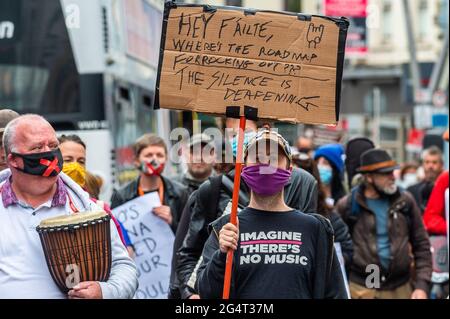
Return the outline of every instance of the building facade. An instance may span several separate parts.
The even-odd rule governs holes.
[[[400,0],[367,0],[366,35],[367,50],[364,54],[347,56],[344,71],[341,104],[341,119],[347,122],[348,138],[360,135],[371,136],[377,145],[391,151],[392,155],[400,162],[417,158],[417,153],[407,151],[408,135],[414,124],[414,97],[410,74],[410,64],[411,58],[404,2]],[[421,75],[420,84],[425,87],[429,84],[433,66],[439,59],[443,46],[445,30],[448,26],[448,0],[409,0],[410,11],[416,55]],[[325,0],[302,0],[302,11],[310,13],[325,14]],[[446,67],[437,88],[448,93],[448,67]],[[344,5],[353,1],[341,1]]]

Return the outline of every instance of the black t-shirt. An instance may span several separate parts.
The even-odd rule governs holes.
[[[231,298],[268,298],[272,299],[279,298],[312,298],[316,250],[320,225],[320,221],[314,217],[305,214],[295,210],[284,212],[270,212],[258,210],[251,208],[245,208],[239,215],[239,237],[238,248],[234,255],[233,284],[234,289]],[[326,241],[325,236],[320,239]]]

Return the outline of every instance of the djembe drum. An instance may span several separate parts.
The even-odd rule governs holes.
[[[46,260],[51,276],[59,288],[66,293],[77,284],[84,281],[106,281],[109,277],[111,266],[111,249],[110,216],[103,211],[99,211],[60,216],[48,219],[42,220],[40,224],[36,229],[39,234]]]

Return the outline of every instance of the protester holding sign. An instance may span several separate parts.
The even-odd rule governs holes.
[[[165,164],[168,159],[168,154],[167,147],[163,139],[153,134],[146,134],[137,139],[134,145],[135,165],[140,172],[139,177],[119,190],[115,190],[111,199],[111,206],[113,209],[137,197],[153,191],[157,191],[159,195],[162,205],[153,209],[153,213],[169,224],[175,234],[184,207],[188,197],[187,189],[179,183],[162,176]]]
[[[162,258],[160,254],[155,255],[156,243],[153,238],[149,239],[146,234],[129,230],[135,227],[142,229],[142,225],[149,224],[143,229],[150,229],[154,223],[150,218],[145,216],[147,212],[144,204],[140,203],[141,208],[138,212],[133,205],[136,198],[146,195],[148,198],[153,193],[157,193],[159,200],[156,206],[154,200],[148,203],[149,211],[167,223],[175,234],[185,205],[188,197],[188,192],[186,187],[180,183],[162,176],[165,164],[168,159],[168,152],[167,147],[163,139],[153,134],[146,134],[137,139],[134,145],[135,165],[140,172],[139,177],[119,190],[115,190],[112,196],[111,205],[119,219],[128,230],[133,244],[148,248],[142,249],[136,248],[136,261],[138,265],[140,287],[137,294],[137,298],[167,298],[167,289],[172,290],[168,286],[170,270],[165,271],[164,267],[170,267],[171,252],[163,257],[170,259],[164,261],[163,269],[158,269],[160,278],[156,282],[155,271],[151,266],[153,258]],[[173,234],[170,238],[164,234],[164,229],[158,228],[158,235],[162,231],[161,238],[166,238],[165,243],[159,242],[158,247],[170,244],[170,252],[173,246]],[[139,215],[132,221],[128,215]],[[150,240],[154,244],[149,248],[146,243]],[[130,213],[122,212],[123,208]],[[129,208],[125,208],[129,202]],[[139,243],[133,242],[138,239]],[[165,272],[168,274],[166,279]]]
[[[139,286],[134,297],[137,299],[166,299],[169,291],[169,284],[174,236],[172,229],[166,221],[153,213],[154,208],[162,206],[159,194],[156,190],[137,197],[113,209],[113,214],[124,226],[127,230],[135,249],[135,262],[137,267]]]
[[[333,255],[333,230],[328,220],[319,215],[310,216],[294,209],[285,204],[283,187],[289,182],[292,170],[291,163],[292,158],[289,145],[280,134],[267,130],[259,132],[248,144],[245,153],[246,166],[243,171],[242,177],[251,190],[250,204],[239,215],[238,228],[229,222],[229,216],[224,216],[213,223],[211,234],[205,245],[202,256],[203,260],[199,270],[197,285],[201,298],[220,298],[222,294],[224,273],[227,251],[232,248],[235,252],[236,264],[234,265],[230,297],[234,299],[301,298],[305,299],[338,298],[347,298],[339,261]],[[277,154],[265,145],[270,141],[276,143],[278,150]]]
[[[239,119],[239,128],[243,131],[250,120],[274,120],[315,124],[336,124],[339,118],[339,106],[345,43],[348,21],[344,18],[337,18],[275,12],[174,3],[169,1],[165,5],[158,74],[155,96],[155,108],[166,108],[214,114]],[[196,268],[203,246],[207,238],[207,224],[223,214],[233,193],[231,215],[235,216],[238,203],[242,207],[248,205],[248,186],[239,182],[240,172],[231,171],[227,174],[203,183],[196,193],[189,230],[179,252],[178,275],[182,284],[191,289],[184,297],[188,297],[195,293]],[[296,168],[285,188],[286,204],[303,212],[315,211],[317,202],[317,183],[311,175]],[[251,138],[252,131],[247,130],[243,139],[231,141],[236,154],[242,147],[242,141]]]
[[[208,237],[208,225],[216,219],[231,212],[226,212],[226,208],[231,201],[235,171],[233,170],[226,174],[211,178],[200,186],[193,200],[192,207],[192,214],[188,230],[181,247],[178,251],[178,260],[177,273],[182,286],[182,298],[188,298],[196,295],[195,283],[197,276],[196,268],[202,253],[203,248]],[[285,188],[285,200],[287,205],[303,212],[316,212],[317,206],[317,183],[313,176],[304,170],[298,168],[294,168],[290,179]],[[239,207],[243,208],[247,206],[249,202],[249,189],[245,182],[240,182]],[[246,133],[249,138],[256,135],[257,123],[253,121],[247,120],[249,129]],[[240,121],[230,119],[226,121],[227,129],[237,130]],[[236,144],[234,136],[229,144]]]
[[[225,146],[222,150],[222,164],[230,165],[231,170],[224,174],[218,176],[210,177],[201,187],[201,191],[193,193],[190,197],[183,213],[182,220],[187,221],[189,227],[183,227],[177,231],[175,243],[181,242],[183,245],[176,247],[177,261],[174,265],[180,285],[179,290],[183,299],[190,298],[198,298],[195,288],[196,273],[195,269],[201,255],[202,250],[208,236],[207,228],[208,224],[223,214],[231,198],[233,190],[234,168],[234,162],[226,163],[228,158]],[[226,130],[231,134],[223,142],[223,146],[228,142],[232,148],[233,156],[236,156],[237,146],[237,140],[236,135],[239,128],[239,120],[231,118],[227,118],[225,122]],[[257,124],[255,121],[248,120],[244,140],[247,140],[256,134]],[[245,184],[241,183],[239,205],[243,207],[248,204],[248,190]]]

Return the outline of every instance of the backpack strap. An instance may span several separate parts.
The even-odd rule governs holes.
[[[361,208],[357,201],[356,200],[356,196],[359,190],[359,187],[354,187],[351,191],[351,196],[349,196],[349,198],[351,206],[351,216],[356,216],[360,214]]]
[[[227,191],[230,196],[230,198],[232,198],[234,185],[234,181],[233,181],[226,175],[224,175],[222,179],[222,183],[225,189],[225,191]],[[247,206],[249,202],[250,201],[248,196],[240,189],[239,193],[238,204],[243,207]]]
[[[351,191],[350,195],[348,196],[347,203],[347,208],[350,212],[350,213],[346,221],[346,223],[348,226],[350,235],[353,236],[353,229],[358,219],[359,215],[361,212],[361,208],[356,199],[357,194],[360,190],[359,186],[355,186]]]

